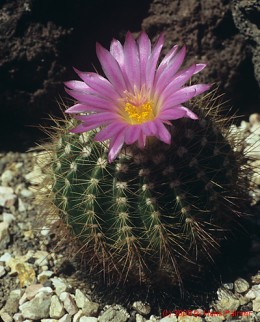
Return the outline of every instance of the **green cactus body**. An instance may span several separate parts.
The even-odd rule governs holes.
[[[80,250],[88,260],[89,269],[101,268],[105,274],[115,274],[121,282],[131,277],[146,282],[166,278],[172,283],[178,283],[196,267],[211,261],[219,250],[221,241],[227,238],[237,225],[237,219],[241,213],[240,202],[244,197],[243,187],[245,183],[242,171],[241,157],[244,152],[235,152],[227,130],[223,130],[223,124],[208,100],[196,100],[193,110],[199,115],[199,120],[184,119],[176,120],[170,128],[173,140],[170,145],[151,139],[144,150],[134,146],[126,146],[116,160],[110,164],[107,160],[107,147],[105,143],[100,143],[93,140],[94,132],[79,134],[68,133],[71,126],[67,124],[68,130],[61,129],[52,146],[53,161],[51,174],[53,203],[60,216],[80,246]]]

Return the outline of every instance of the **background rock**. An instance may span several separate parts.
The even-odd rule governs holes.
[[[259,93],[259,89],[254,74],[254,67],[251,52],[248,46],[245,38],[236,27],[233,19],[231,1],[227,0],[215,0],[209,1],[187,0],[178,1],[166,0],[153,0],[149,10],[148,16],[143,22],[142,27],[152,36],[156,38],[160,32],[164,32],[166,40],[165,52],[175,43],[187,45],[187,65],[199,61],[206,62],[208,66],[199,77],[206,82],[219,82],[221,90],[225,92],[227,98],[233,106],[235,110],[239,110],[240,114],[247,114],[260,108]]]
[[[260,87],[260,2],[257,0],[233,0],[232,5],[232,11],[234,22],[236,26],[245,39],[251,52],[253,65],[254,67],[255,77]]]
[[[99,41],[107,46],[113,37],[118,37],[120,33],[124,34],[128,30],[140,30],[140,24],[148,9],[148,0],[131,0],[126,1],[116,0],[99,0],[93,1],[77,0],[73,1],[65,0],[17,0],[13,1],[3,0],[0,3],[0,98],[1,118],[0,137],[5,139],[0,141],[0,150],[24,150],[33,145],[36,138],[43,135],[36,127],[40,124],[44,125],[49,114],[59,114],[59,107],[56,101],[61,101],[61,97],[66,97],[63,88],[63,82],[75,76],[72,66],[86,70],[93,69],[93,65],[97,67],[97,60],[95,56],[95,42]]]

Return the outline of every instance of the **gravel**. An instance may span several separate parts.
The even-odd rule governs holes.
[[[244,321],[260,321],[260,272],[255,269],[260,267],[260,245],[259,234],[252,235],[252,245],[248,263],[251,274],[227,281],[215,291],[215,300],[204,303],[203,307],[194,300],[192,310],[180,309],[156,311],[144,296],[140,301],[138,297],[126,306],[116,302],[108,304],[98,298],[95,294],[94,285],[91,281],[82,279],[77,264],[64,257],[64,249],[56,243],[54,234],[50,231],[47,224],[36,219],[41,211],[34,203],[35,195],[35,188],[42,178],[41,170],[32,163],[37,152],[19,153],[0,153],[0,168],[1,172],[0,183],[0,317],[4,322],[13,321],[29,321],[92,322],[96,321],[105,322],[150,322],[197,321],[218,322],[227,320]],[[260,114],[255,114],[250,116],[249,122],[242,121],[239,127],[233,125],[231,130],[239,134],[243,139],[240,143],[246,145],[249,155],[255,159],[250,162],[250,166],[255,169],[254,182],[249,192],[253,199],[252,209],[259,212],[260,193]],[[255,219],[254,225],[260,225],[260,216]]]

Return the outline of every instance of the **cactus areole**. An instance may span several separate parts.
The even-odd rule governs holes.
[[[117,280],[123,282],[131,278],[146,283],[165,279],[171,283],[179,283],[184,278],[197,271],[208,261],[212,261],[219,251],[221,242],[235,229],[238,217],[242,215],[240,205],[246,185],[243,173],[243,151],[234,151],[234,141],[225,126],[225,121],[218,114],[217,98],[212,94],[190,100],[209,89],[209,85],[201,84],[184,86],[189,79],[204,68],[206,64],[195,64],[185,69],[180,70],[185,54],[185,48],[174,46],[158,64],[164,36],[159,37],[153,48],[146,33],[142,32],[136,41],[129,32],[123,45],[118,40],[113,40],[109,51],[97,44],[97,54],[106,78],[94,73],[76,71],[82,81],[70,81],[65,83],[67,92],[78,101],[66,110],[67,116],[63,124],[57,132],[51,146],[52,163],[50,173],[52,188],[50,194],[53,206],[79,246],[78,250],[85,258],[90,271],[104,272],[104,276],[117,276]]]

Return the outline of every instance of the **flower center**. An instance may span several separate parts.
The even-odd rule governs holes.
[[[128,102],[126,103],[124,108],[125,110],[128,114],[129,119],[130,119],[132,124],[141,124],[143,123],[151,120],[154,119],[154,116],[151,102],[147,102],[140,105],[134,105]]]
[[[123,107],[126,114],[125,116],[127,120],[130,124],[141,124],[145,122],[153,120],[155,118],[154,109],[153,110],[154,105],[152,100],[148,99],[146,94],[144,90],[144,88],[142,88],[140,92],[138,92],[135,87],[134,91],[134,95],[133,93],[125,92],[125,97],[123,100]]]

